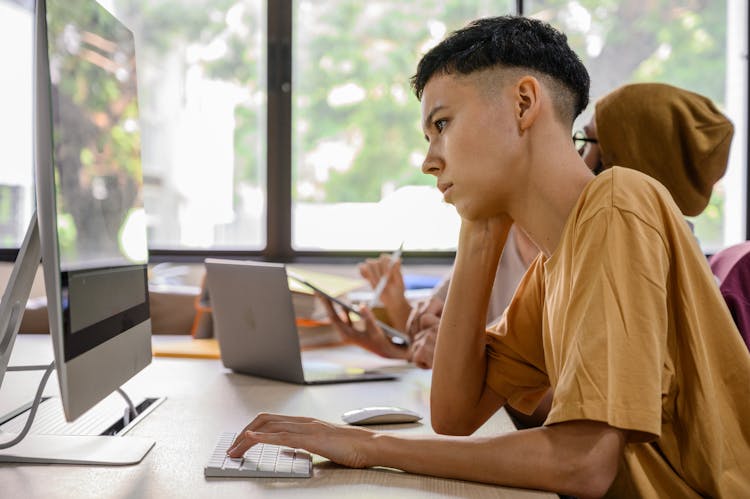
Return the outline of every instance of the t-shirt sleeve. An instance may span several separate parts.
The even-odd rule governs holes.
[[[556,376],[555,393],[547,424],[576,420],[595,420],[630,431],[630,439],[647,440],[659,435],[661,430],[662,396],[666,389],[667,339],[668,324],[667,287],[669,276],[669,255],[661,232],[630,212],[607,206],[576,228],[568,269],[569,285],[563,294],[548,298],[566,303],[550,328],[559,336],[552,349],[550,361],[555,365]]]
[[[487,386],[503,398],[515,408],[529,414],[534,410],[550,386],[545,365],[544,351],[541,330],[541,311],[543,287],[543,260],[540,255],[532,264],[529,270],[519,284],[515,294],[499,321],[487,331],[487,356],[488,362],[486,380]]]

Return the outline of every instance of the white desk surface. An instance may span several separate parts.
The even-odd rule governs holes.
[[[132,396],[167,396],[166,401],[128,433],[154,439],[156,443],[140,464],[125,467],[0,464],[0,490],[3,497],[46,498],[200,498],[208,497],[359,498],[433,498],[437,497],[506,498],[558,497],[553,494],[409,474],[385,468],[357,470],[342,467],[314,455],[314,475],[307,479],[205,479],[202,470],[220,432],[239,429],[260,411],[309,416],[340,423],[340,415],[348,409],[369,405],[397,405],[415,410],[425,417],[420,424],[380,426],[387,431],[432,435],[428,411],[430,372],[380,359],[354,346],[313,350],[309,355],[342,359],[354,358],[371,366],[380,366],[400,374],[400,380],[313,386],[301,386],[231,373],[217,360],[158,358],[123,387]],[[32,398],[41,373],[12,372],[6,374],[0,393],[0,415]],[[51,343],[47,335],[20,335],[16,342],[10,365],[43,364],[52,360]],[[487,435],[515,430],[505,411],[500,411],[476,433]],[[57,381],[53,374],[48,383],[47,393],[57,393]],[[153,341],[174,341],[170,338],[156,337]]]

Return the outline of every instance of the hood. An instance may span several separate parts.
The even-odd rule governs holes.
[[[668,85],[656,83],[640,83],[622,86],[598,101],[595,110],[597,132],[603,167],[608,168],[614,165],[636,169],[658,180],[667,188],[685,216],[695,216],[701,213],[709,203],[713,185],[725,174],[734,125],[716,108],[711,100],[701,95]]]

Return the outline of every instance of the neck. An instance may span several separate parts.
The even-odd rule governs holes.
[[[529,172],[524,186],[514,198],[514,203],[510,206],[509,213],[513,219],[526,233],[539,249],[548,257],[554,253],[559,243],[568,218],[585,187],[593,179],[593,175],[571,145],[562,143],[560,148],[550,147],[542,149],[544,157],[541,161],[529,163]],[[554,162],[548,159],[555,158]]]
[[[537,256],[539,252],[539,248],[535,244],[520,227],[515,227],[513,231],[513,235],[518,255],[527,268]]]

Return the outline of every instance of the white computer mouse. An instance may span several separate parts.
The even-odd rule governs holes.
[[[404,408],[384,406],[372,406],[351,410],[342,414],[342,420],[351,425],[368,425],[381,424],[412,423],[418,421],[423,418],[415,412]]]

